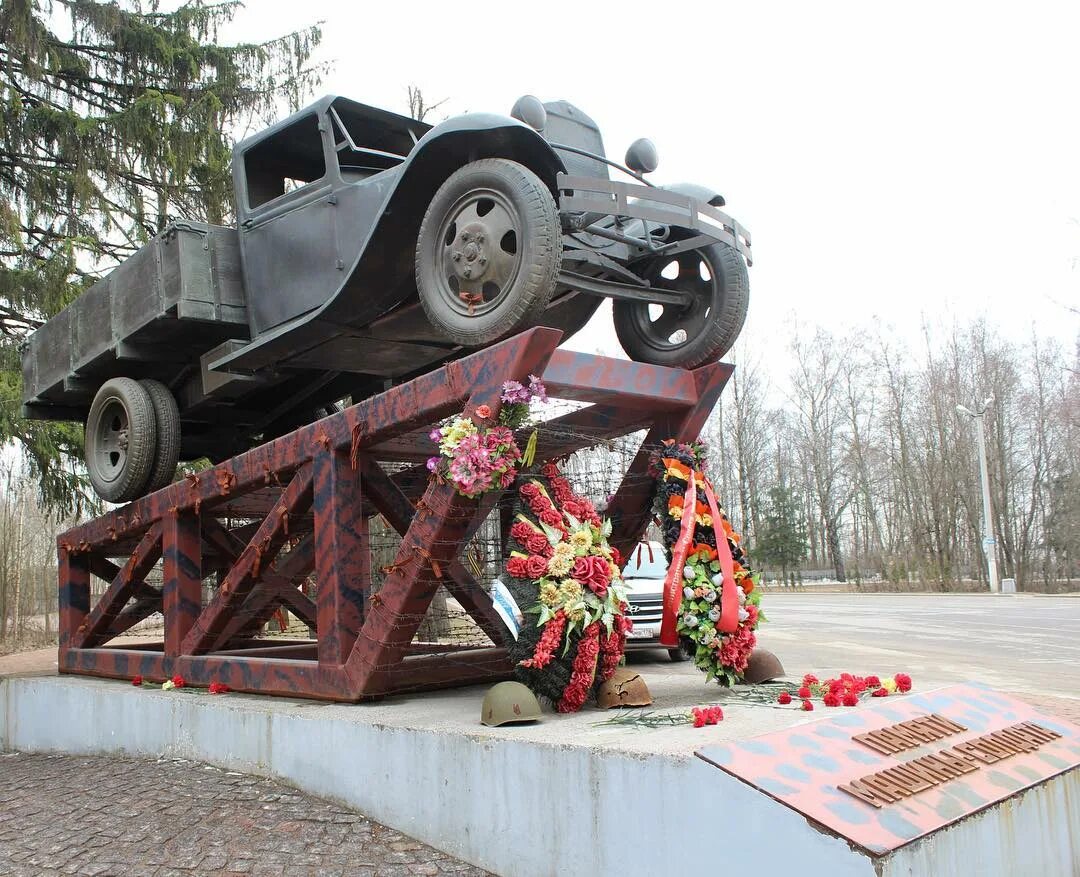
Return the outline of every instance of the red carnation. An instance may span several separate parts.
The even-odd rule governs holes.
[[[838,707],[841,702],[839,697],[837,694],[830,692],[824,696],[823,700],[825,707]]]
[[[818,683],[819,679],[814,675],[809,673],[804,675],[803,681],[804,685],[810,686],[809,685]]]
[[[563,501],[563,509],[566,513],[581,521],[584,517],[584,508],[580,501],[573,499],[568,499]]]
[[[621,569],[624,565],[622,556],[618,549],[613,546],[612,545],[611,549],[612,560],[615,564],[615,565]]]
[[[552,547],[546,536],[540,533],[533,532],[529,535],[524,544],[527,550],[532,554],[546,557],[550,555],[552,551]]]
[[[801,709],[804,711],[813,711],[814,707],[810,700],[804,699],[802,703]]]
[[[855,707],[858,703],[858,696],[852,691],[845,693],[843,697],[842,702],[845,707]]]
[[[480,405],[475,410],[476,417],[483,420],[490,418],[492,413],[491,408],[487,405]]]
[[[693,727],[700,728],[706,724],[706,718],[704,713],[700,708],[696,707],[692,709],[693,721]]]
[[[177,674],[172,677],[173,684],[176,688],[180,688],[184,687],[186,683],[184,679],[181,675]]]
[[[606,596],[608,585],[611,579],[611,567],[608,561],[602,557],[593,555],[576,558],[570,575],[583,585],[588,587],[596,594],[601,597]]]
[[[539,514],[540,521],[552,527],[563,530],[565,529],[562,516],[557,510],[550,506]]]
[[[881,687],[873,692],[872,697],[885,697],[889,696],[888,689]]]
[[[527,500],[530,500],[540,495],[540,489],[536,483],[529,481],[519,487],[519,494]]]
[[[881,682],[878,676],[874,675],[870,675],[865,678],[865,682],[867,686],[873,688],[877,688],[881,686]]]
[[[542,669],[552,660],[554,652],[561,641],[568,617],[560,608],[544,626],[535,648],[533,657],[519,662],[521,666],[536,669]]]
[[[143,682],[143,677],[140,675],[136,675],[132,680],[132,685],[137,686],[142,686]]]
[[[803,686],[799,688],[797,693],[798,697],[805,699],[811,697],[811,690],[807,685],[803,685]]]
[[[909,675],[903,673],[899,673],[894,676],[894,679],[900,692],[905,693],[911,690],[912,686],[912,681]]]
[[[530,535],[536,533],[536,530],[529,524],[523,521],[518,521],[512,525],[510,532],[511,536],[523,545]]]
[[[223,683],[217,682],[212,682],[209,687],[209,692],[212,694],[222,694],[230,691],[229,687]]]
[[[585,629],[572,665],[572,671],[570,681],[555,708],[562,713],[575,712],[581,708],[595,679],[596,669],[596,658],[599,651],[599,622],[594,622]]]
[[[559,477],[559,472],[558,468],[554,463],[548,462],[543,465],[540,470],[542,475],[550,479],[553,479]]]
[[[539,517],[546,511],[554,509],[550,499],[543,495],[537,495],[528,500],[531,512]]]
[[[525,564],[526,572],[525,578],[538,579],[545,575],[547,571],[548,561],[546,557],[539,555],[531,555],[527,560]]]
[[[786,705],[792,703],[792,697],[790,693],[786,691],[779,693],[778,699],[778,703]]]
[[[521,578],[519,579],[529,578],[527,564],[527,558],[515,555],[510,557],[507,563],[507,570],[508,574],[515,578]]]

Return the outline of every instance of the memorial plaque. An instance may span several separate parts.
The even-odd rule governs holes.
[[[752,739],[702,748],[696,755],[819,823],[872,854],[879,856],[1080,765],[1080,727],[1006,695],[972,683],[925,693],[864,702],[857,708],[833,708],[818,720]]]

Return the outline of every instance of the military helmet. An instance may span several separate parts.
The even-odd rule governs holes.
[[[651,695],[647,686],[640,674],[625,667],[617,668],[612,676],[599,687],[597,694],[597,706],[603,709],[630,706],[635,707],[651,705],[652,701]]]
[[[758,648],[752,652],[744,676],[744,681],[749,684],[754,684],[771,681],[784,676],[785,672],[781,663],[775,654],[770,651]]]
[[[541,710],[538,701],[530,689],[521,683],[512,681],[505,681],[492,686],[486,694],[482,705],[481,720],[484,725],[493,726],[538,720],[541,716]]]

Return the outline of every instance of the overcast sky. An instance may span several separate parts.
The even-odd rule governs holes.
[[[1080,50],[1080,4],[910,3],[563,3],[456,2],[379,4],[320,0],[250,0],[223,38],[255,41],[320,19],[325,23],[321,57],[335,64],[322,89],[395,111],[407,110],[406,85],[418,85],[429,101],[448,99],[438,115],[477,110],[507,112],[520,94],[573,101],[600,123],[608,155],[620,161],[631,140],[648,135],[660,149],[655,182],[696,181],[723,192],[730,212],[752,231],[754,248],[749,331],[760,338],[791,318],[837,326],[884,324],[914,340],[922,322],[949,323],[982,314],[1017,341],[1035,330],[1072,346],[1080,329],[1080,318],[1065,306],[1080,307]],[[601,316],[574,347],[617,349],[609,318]]]

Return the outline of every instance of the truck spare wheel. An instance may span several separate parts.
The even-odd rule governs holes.
[[[147,390],[131,378],[115,378],[106,382],[95,395],[88,417],[85,430],[85,459],[89,476],[95,491],[105,500],[116,503],[129,501],[140,495],[153,467],[157,433],[154,406]]]
[[[439,188],[428,207],[419,232],[416,250],[416,279],[421,303],[430,322],[456,344],[473,347],[487,344],[534,324],[543,315],[553,293],[562,258],[561,228],[556,205],[549,189],[530,169],[506,159],[484,159],[462,166]]]

